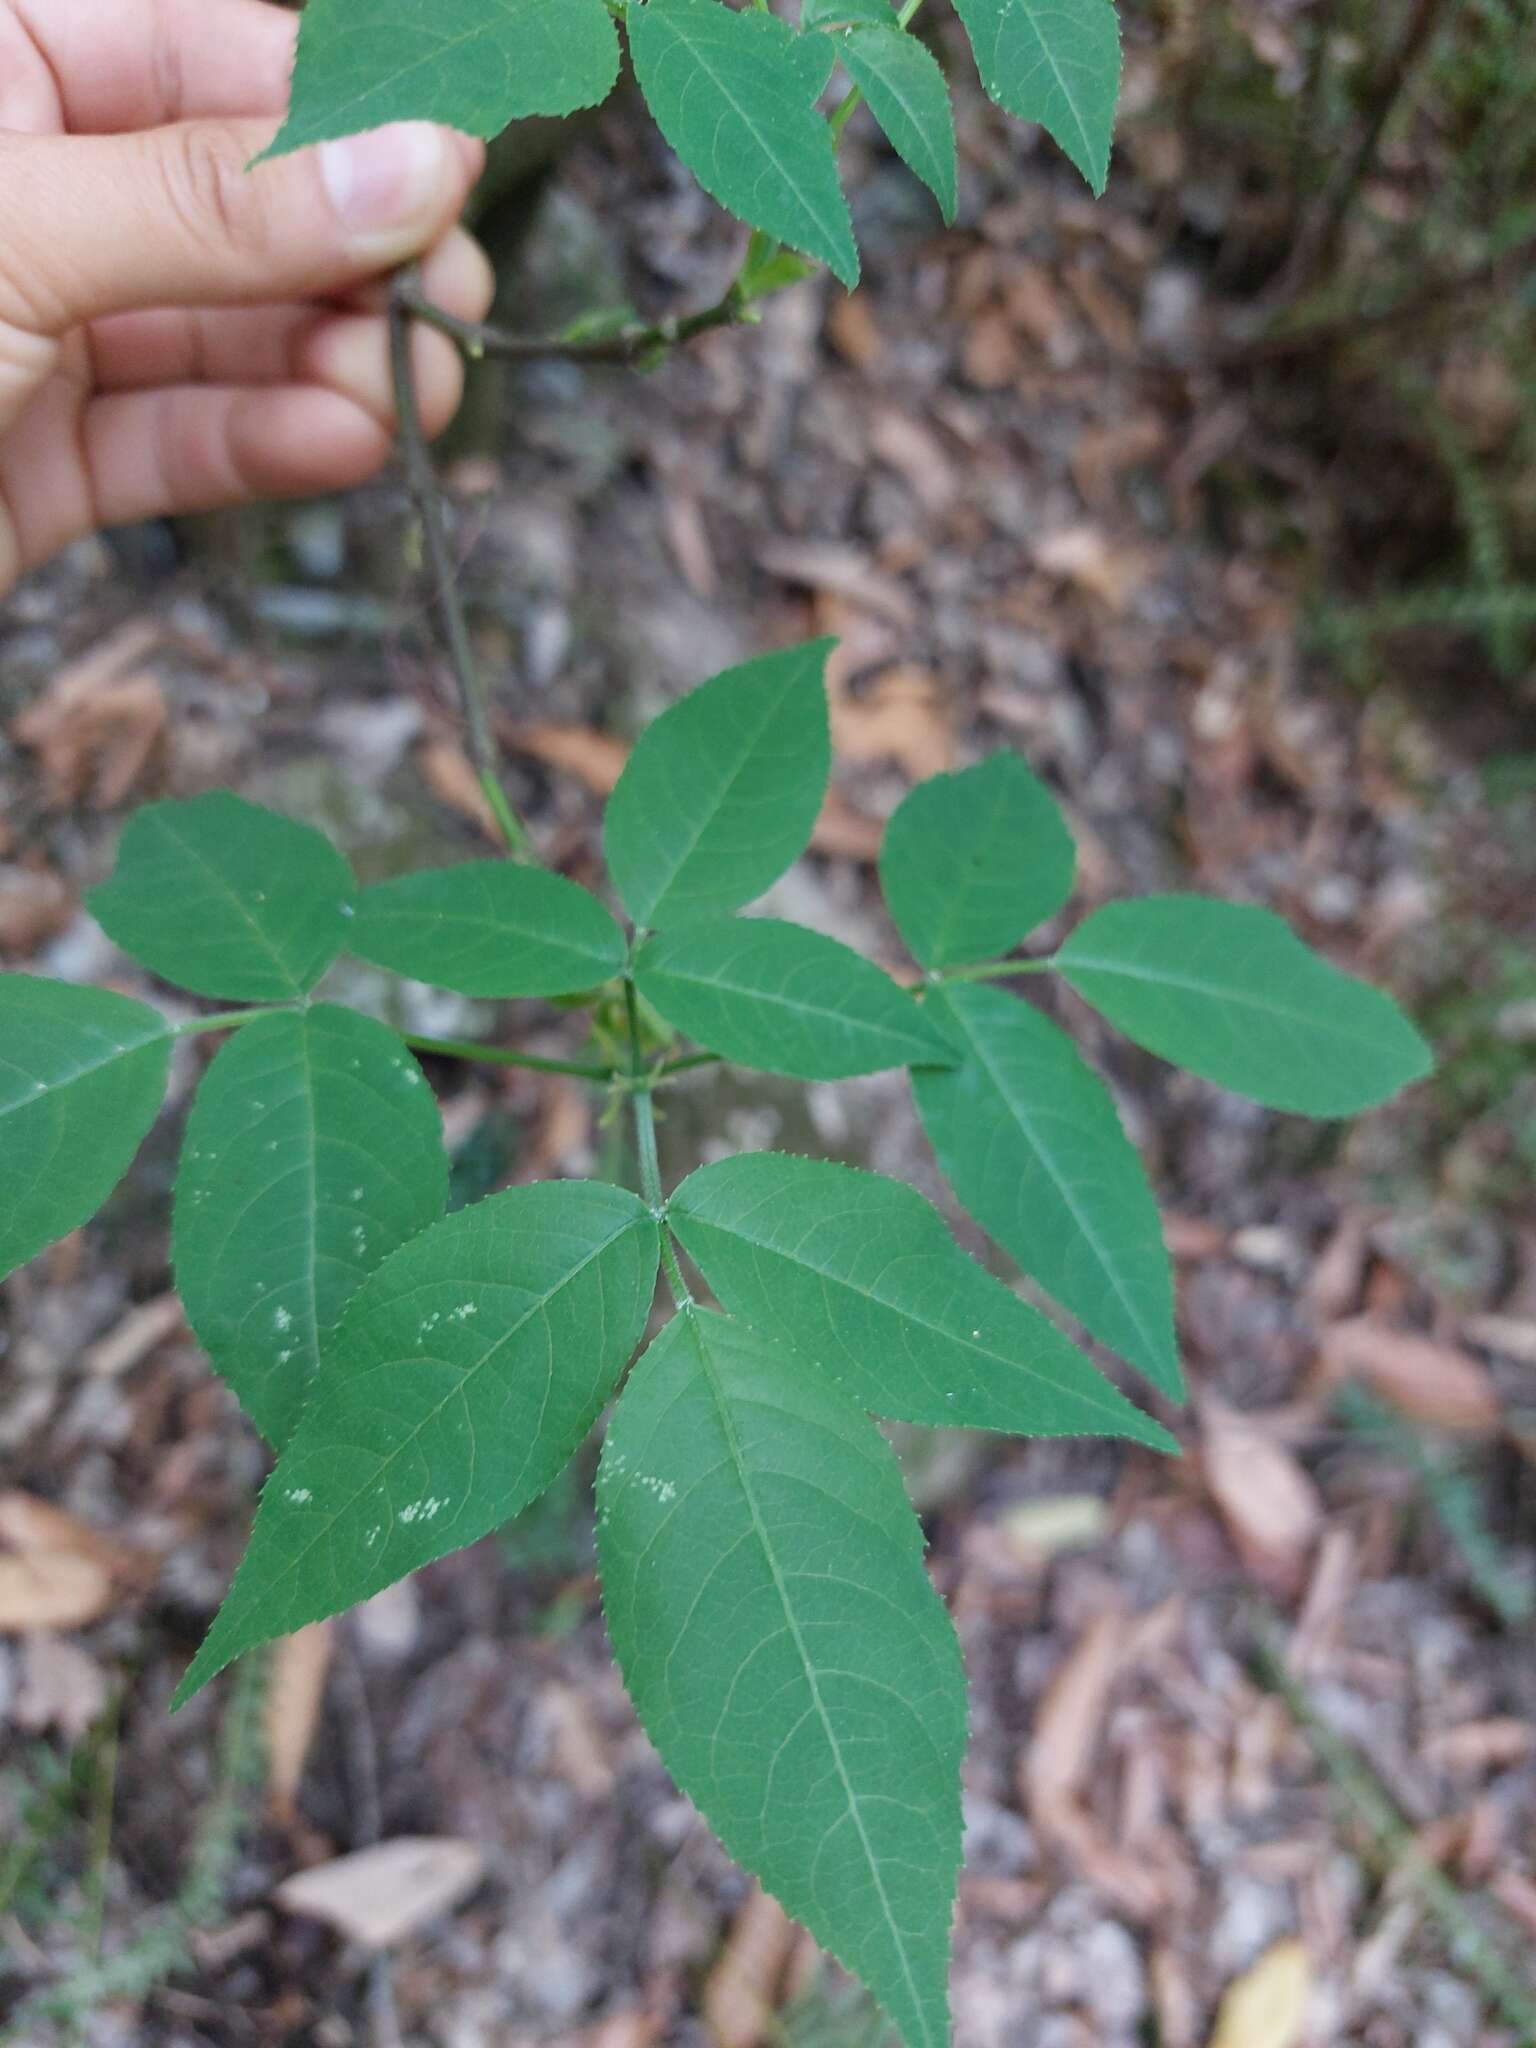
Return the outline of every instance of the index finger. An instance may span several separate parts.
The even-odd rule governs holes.
[[[75,133],[124,133],[198,118],[278,115],[286,109],[298,17],[264,0],[11,0],[11,4],[50,67],[62,98],[66,126]]]

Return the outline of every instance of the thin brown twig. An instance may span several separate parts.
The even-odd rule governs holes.
[[[398,273],[391,288],[389,317],[392,373],[401,447],[409,486],[422,526],[427,557],[461,705],[472,765],[511,852],[532,855],[532,840],[502,790],[485,686],[470,640],[442,499],[421,418],[413,363],[412,330],[421,291],[413,268]]]

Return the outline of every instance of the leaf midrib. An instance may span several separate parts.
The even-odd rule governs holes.
[[[1059,1384],[1033,1366],[930,1320],[910,1307],[897,1305],[867,1287],[860,1286],[836,1272],[752,1236],[738,1224],[728,1225],[690,1211],[683,1205],[683,1217],[736,1238],[756,1251],[813,1275],[828,1287],[838,1288],[889,1313],[903,1318],[921,1329],[1014,1372],[1022,1372],[1062,1391]],[[1123,1430],[1126,1419],[1124,1412],[1100,1401],[1092,1391],[1074,1386],[1063,1390],[1085,1406],[1116,1417],[1116,1435]]]
[[[296,996],[306,994],[306,986],[237,892],[208,860],[196,841],[184,839],[173,822],[162,814],[154,822],[211,884],[215,893],[226,898],[283,979],[288,991]]]
[[[956,887],[949,891],[929,948],[931,959],[924,964],[933,965],[949,964],[955,930],[964,928],[965,890]],[[989,811],[978,842],[990,845],[994,843],[1000,819],[1006,812],[1012,794],[1000,782],[992,795]]]
[[[168,1026],[163,1026],[159,1031],[149,1031],[143,1039],[128,1045],[116,1043],[99,1058],[59,1079],[50,1080],[40,1090],[36,1084],[36,1076],[30,1077],[32,1084],[27,1093],[8,1102],[0,1103],[0,1118],[10,1116],[64,1091],[110,1066],[120,1059],[148,1049],[171,1035]]]
[[[782,709],[785,700],[798,685],[800,679],[797,675],[786,678],[763,713],[756,730],[748,737],[735,764],[724,781],[719,785],[709,808],[703,815],[690,840],[676,859],[660,889],[653,892],[643,922],[654,918],[661,909],[683,870],[694,855],[704,836],[750,766],[755,752],[770,724]]]
[[[417,1422],[410,1434],[391,1450],[365,1484],[347,1498],[305,1544],[262,1589],[266,1597],[293,1575],[367,1491],[376,1486],[450,1402],[460,1397],[466,1385],[477,1378],[533,1318],[544,1313],[555,1298],[631,1230],[650,1219],[642,1212],[630,1216],[562,1275],[559,1281],[534,1299],[517,1321],[510,1325],[476,1363],[461,1374],[453,1388]],[[301,1455],[304,1447],[295,1440],[283,1455]],[[391,1261],[386,1259],[370,1278],[387,1272]]]
[[[764,1008],[773,1007],[832,1022],[847,1028],[890,1039],[910,1050],[915,1045],[930,1053],[943,1049],[942,1042],[928,1039],[915,1029],[909,1034],[906,1025],[870,1020],[855,1014],[752,985],[730,981],[722,975],[707,979],[701,971],[690,972],[665,966],[646,968],[642,959],[640,977],[643,981],[648,973],[658,980],[671,979],[705,991],[715,991],[748,999]]]
[[[677,25],[661,14],[656,18],[672,32],[678,43],[688,50],[716,90],[748,130],[764,159],[788,188],[818,229],[834,243],[840,238],[829,229],[823,217],[810,204],[801,185],[786,168],[771,146],[766,132],[760,129],[749,107],[739,100],[727,81],[709,61],[703,43],[690,40]],[[712,167],[719,177],[719,163],[717,155]]]
[[[537,921],[522,924],[481,912],[405,906],[386,906],[369,906],[367,914],[369,923],[418,922],[434,929],[444,926],[464,927],[493,939],[513,938],[525,942],[533,941],[553,952],[572,954],[580,960],[602,964],[611,957],[583,941],[552,934]],[[615,951],[622,959],[622,941]],[[361,936],[367,940],[366,926]]]
[[[713,1400],[735,1474],[750,1516],[752,1528],[773,1581],[775,1591],[836,1771],[907,1987],[914,2017],[923,2015],[924,2007],[863,1817],[860,1802],[850,1778],[839,1741],[821,1694],[817,1672],[808,1650],[767,1528],[762,1518],[738,1432],[695,1307],[691,1303],[682,1309]],[[925,2041],[931,2038],[925,2017],[922,2022]]]
[[[1380,1050],[1381,1037],[1342,1027],[1333,1016],[1321,1027],[1312,1012],[1295,1010],[1226,984],[1209,982],[1161,968],[1150,969],[1071,951],[1070,942],[1056,954],[1056,964],[1070,983],[1075,970],[1082,969],[1155,987],[1163,986],[1210,998],[1232,1007],[1244,1008],[1302,1026],[1314,1034],[1321,1032],[1326,1037],[1343,1038],[1368,1049]]]
[[[1092,163],[1097,161],[1092,142],[1075,96],[1062,73],[1047,37],[1038,22],[1039,9],[1034,0],[1005,0],[1005,4],[1017,5],[1021,13],[1025,17],[1077,128],[1080,144],[1085,154]]]
[[[1081,1207],[1069,1183],[1057,1169],[1054,1153],[1038,1133],[1022,1102],[1016,1098],[1005,1073],[999,1068],[985,1045],[977,1038],[959,1006],[946,1002],[943,1007],[967,1040],[978,1063],[1017,1122],[1025,1138],[1039,1158],[1093,1252],[1115,1294],[1146,1342],[1158,1356],[1166,1356],[1168,1347],[1153,1330],[1149,1330],[1133,1297],[1127,1292],[1107,1254],[1099,1234]]]

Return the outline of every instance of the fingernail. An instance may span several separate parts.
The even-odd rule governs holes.
[[[432,210],[448,169],[448,141],[443,129],[426,122],[404,122],[322,145],[320,155],[322,175],[336,215],[351,239],[367,241],[411,228]]]

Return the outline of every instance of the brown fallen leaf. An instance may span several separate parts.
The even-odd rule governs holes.
[[[1312,1970],[1309,1955],[1301,1942],[1291,1939],[1276,1943],[1245,1973],[1230,1985],[1222,1998],[1209,2048],[1295,2048],[1303,2040],[1312,1985]]]
[[[1147,412],[1115,425],[1088,428],[1077,437],[1071,456],[1072,475],[1088,509],[1101,513],[1113,502],[1120,479],[1127,471],[1144,466],[1164,448],[1167,438],[1167,425],[1159,416]]]
[[[1358,1544],[1352,1531],[1342,1523],[1324,1527],[1295,1626],[1285,1648],[1286,1667],[1295,1675],[1303,1675],[1333,1651],[1350,1599],[1360,1580]]]
[[[1351,1377],[1362,1379],[1382,1400],[1414,1420],[1449,1430],[1485,1433],[1498,1429],[1503,1410],[1488,1370],[1468,1352],[1395,1327],[1367,1313],[1331,1325],[1323,1334],[1320,1351],[1325,1376],[1333,1385]]]
[[[1023,371],[1024,358],[1014,327],[1003,312],[992,310],[983,313],[968,325],[961,351],[960,372],[965,382],[979,390],[990,391],[1007,389],[1017,383]]]
[[[958,473],[942,443],[926,425],[893,407],[884,407],[878,410],[871,424],[870,441],[872,455],[899,474],[922,505],[932,513],[941,514],[955,501],[961,487]]]
[[[898,763],[915,783],[949,769],[954,759],[948,700],[934,675],[913,664],[897,664],[855,691],[845,686],[832,687],[830,709],[832,742],[835,758],[854,766],[886,761]]]
[[[19,1681],[10,1717],[18,1728],[40,1735],[56,1729],[69,1743],[78,1742],[106,1709],[109,1695],[106,1675],[100,1664],[83,1649],[50,1633],[28,1634],[21,1643]]]
[[[66,927],[74,913],[76,898],[60,876],[48,869],[22,866],[0,868],[0,951],[25,960]]]
[[[263,1728],[267,1751],[267,1795],[272,1812],[284,1824],[295,1816],[297,1794],[318,1725],[334,1649],[332,1622],[321,1620],[280,1639],[272,1653],[263,1716]]]
[[[50,802],[59,808],[78,803],[88,795],[94,808],[113,808],[124,800],[162,746],[170,719],[160,681],[136,668],[160,641],[160,630],[148,621],[133,621],[54,677],[45,692],[14,719],[10,732],[17,744],[38,755]]]
[[[1021,1769],[1026,1805],[1036,1819],[1064,1794],[1076,1794],[1086,1781],[1113,1683],[1121,1667],[1126,1621],[1120,1612],[1101,1613],[1085,1629],[1051,1679],[1042,1698]]]
[[[538,1713],[550,1735],[550,1760],[556,1770],[583,1800],[599,1803],[611,1798],[616,1778],[607,1743],[588,1703],[576,1688],[551,1682],[539,1693]]]
[[[1063,274],[1066,287],[1107,348],[1114,353],[1128,355],[1135,351],[1138,339],[1136,320],[1126,301],[1094,266],[1084,260],[1067,265]]]
[[[143,1583],[154,1563],[147,1553],[110,1537],[69,1512],[18,1488],[0,1493],[0,1548],[28,1556],[58,1555],[82,1559],[126,1583]]]
[[[661,527],[674,561],[691,591],[702,600],[711,599],[718,586],[718,572],[699,498],[691,492],[668,486],[663,491],[661,506]]]
[[[446,739],[434,739],[423,742],[416,759],[423,778],[433,795],[471,824],[487,839],[500,843],[500,834],[494,813],[468,757],[457,743]]]
[[[1423,1743],[1421,1753],[1426,1764],[1453,1774],[1479,1775],[1519,1763],[1529,1755],[1536,1744],[1536,1732],[1529,1723],[1514,1717],[1496,1717],[1485,1720],[1469,1722],[1438,1732]]]
[[[1114,544],[1102,529],[1087,523],[1060,529],[1042,539],[1033,550],[1036,566],[1097,598],[1112,612],[1121,613],[1146,579],[1147,563],[1138,550]]]
[[[880,822],[859,809],[835,789],[830,791],[812,833],[811,846],[814,851],[828,856],[844,858],[871,865],[877,860],[885,829]]]
[[[834,596],[908,631],[917,623],[914,598],[900,582],[881,571],[863,550],[844,543],[771,540],[758,549],[757,562],[768,574],[810,590]]]
[[[474,1843],[445,1837],[398,1837],[300,1872],[280,1883],[272,1895],[275,1903],[289,1913],[320,1921],[366,1949],[379,1950],[395,1946],[453,1908],[475,1890],[484,1876],[484,1854]]]
[[[1010,320],[1060,367],[1067,367],[1080,356],[1082,344],[1077,321],[1062,296],[1051,273],[1033,261],[1020,257],[1010,261],[1005,300]]]
[[[1230,1233],[1223,1227],[1207,1219],[1165,1209],[1162,1215],[1162,1234],[1169,1254],[1175,1261],[1198,1262],[1221,1255],[1227,1248]]]
[[[0,1635],[40,1630],[68,1630],[88,1625],[108,1611],[114,1598],[111,1577],[100,1565],[83,1556],[44,1552],[25,1555],[0,1555]]]
[[[1323,1506],[1314,1484],[1290,1451],[1260,1421],[1209,1398],[1201,1404],[1200,1467],[1210,1496],[1244,1564],[1265,1584],[1286,1595],[1296,1594],[1304,1583],[1311,1550],[1323,1520]]]
[[[826,322],[827,335],[837,352],[855,369],[869,371],[878,362],[884,350],[884,336],[869,306],[867,295],[856,294],[834,294]]]
[[[92,1377],[113,1378],[132,1370],[164,1342],[185,1328],[185,1313],[178,1295],[169,1291],[133,1307],[111,1331],[88,1347],[81,1358],[85,1372]]]
[[[796,1940],[796,1928],[775,1900],[756,1886],[735,1918],[725,1949],[708,1977],[703,1996],[703,2013],[717,2048],[758,2048],[758,2044],[778,2034],[773,2018],[787,1964]]]
[[[1321,1322],[1332,1323],[1346,1317],[1359,1301],[1364,1282],[1372,1218],[1366,1211],[1346,1210],[1314,1262],[1305,1290],[1309,1306]]]
[[[603,797],[612,793],[627,760],[630,748],[620,739],[587,726],[532,723],[513,726],[506,736],[512,751],[524,754],[559,772],[571,775],[593,793]]]

